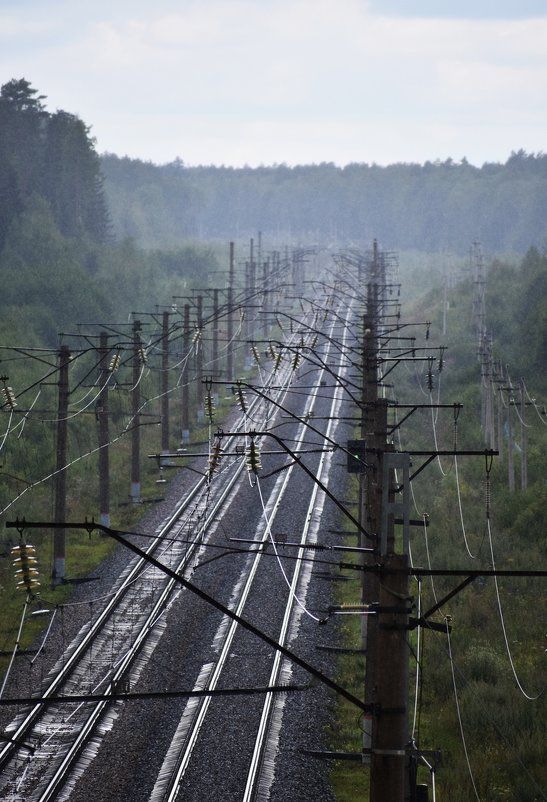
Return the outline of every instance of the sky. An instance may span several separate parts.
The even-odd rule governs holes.
[[[262,0],[0,0],[0,86],[13,78],[25,78],[43,95],[49,112],[59,109],[78,115],[89,127],[98,151],[163,164],[179,159],[188,165],[289,165],[327,162],[380,164],[466,159],[479,167],[486,162],[505,162],[512,152],[544,153],[547,149],[547,0]]]

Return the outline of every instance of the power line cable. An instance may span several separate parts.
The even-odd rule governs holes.
[[[453,688],[461,739],[462,743],[470,779],[477,802],[481,802],[477,789],[471,765],[468,751],[466,741],[458,695],[458,690],[456,680],[450,633],[450,616],[445,617],[448,652],[451,669]]]

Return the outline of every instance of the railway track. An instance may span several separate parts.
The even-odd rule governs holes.
[[[135,685],[162,635],[166,613],[180,591],[173,579],[141,558],[131,563],[103,608],[53,669],[51,681],[39,691],[40,700],[12,723],[6,735],[12,740],[0,750],[0,793],[5,800],[35,802],[69,798],[80,776],[98,751],[101,733],[111,727],[118,709],[108,697]],[[159,531],[146,552],[178,575],[191,576],[201,563],[224,511],[232,505],[245,470],[242,457],[224,460],[220,473],[200,479]],[[200,741],[207,729],[214,732],[218,725],[215,718],[216,696],[209,695],[188,699],[171,739],[171,743],[150,794],[150,802],[178,799],[191,760],[199,761]],[[263,573],[267,543],[273,539],[272,530],[290,492],[295,463],[279,474],[266,500],[262,494],[262,480],[255,478],[255,491],[260,495],[262,508],[245,564],[230,598],[230,609],[240,615],[260,591],[258,576]],[[291,575],[284,569],[287,598],[281,614],[276,614],[275,638],[283,647],[290,643],[305,607],[305,592],[309,576],[309,564],[303,559],[316,538],[322,500],[318,485],[313,483],[309,503],[300,528],[299,544]],[[266,798],[275,747],[275,721],[279,722],[283,700],[268,692],[261,709],[245,781],[244,800]],[[214,658],[202,665],[193,688],[210,692],[222,689],[236,642],[241,635],[235,620],[221,619],[211,648]],[[229,434],[221,437],[227,453],[257,421],[270,420],[287,393],[290,367],[267,379],[276,388],[255,398]],[[321,454],[315,469],[320,480],[328,473],[335,416],[341,401],[339,388],[330,402],[325,438],[314,446]],[[264,673],[268,688],[286,682],[291,671],[289,662],[276,650],[269,670]],[[323,381],[321,370],[301,412],[303,420],[313,417]],[[55,704],[55,696],[101,694],[102,701]],[[301,421],[292,436],[295,451],[304,451],[309,428]]]

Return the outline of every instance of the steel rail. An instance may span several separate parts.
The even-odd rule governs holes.
[[[253,802],[258,796],[261,783],[271,784],[271,776],[263,778],[263,767],[267,762],[266,755],[269,751],[274,752],[273,744],[268,745],[268,736],[276,702],[279,706],[279,698],[275,698],[273,694],[266,694],[261,715],[257,736],[241,802]],[[288,603],[286,607],[278,640],[281,645],[288,645],[290,641],[290,631],[295,609],[294,599],[300,596],[298,589],[301,583],[303,571],[309,571],[309,566],[304,563],[303,559],[297,559],[292,577]],[[300,539],[300,547],[297,554],[299,558],[304,557],[309,540],[310,530],[320,491],[319,484],[314,483]],[[333,395],[325,438],[325,442],[330,438],[338,424],[337,409],[341,402],[342,387],[338,385]],[[280,651],[275,651],[269,685],[279,681],[283,666],[284,659]],[[317,471],[317,478],[321,480],[326,467],[332,456],[331,453],[322,453]],[[351,304],[347,310],[346,327],[344,334],[344,340],[347,336],[347,324],[352,314]]]
[[[175,802],[181,790],[182,780],[190,762],[212,701],[212,696],[205,696],[194,702],[186,705],[150,797],[148,802]],[[196,687],[214,690],[217,686],[232,649],[233,643],[238,627],[237,621],[232,620],[224,633],[223,641],[216,663],[200,674]],[[247,573],[234,609],[237,615],[241,615],[250,595],[263,554],[262,548],[268,537],[255,541],[258,547],[254,552],[251,565],[246,568]],[[271,710],[270,706],[267,713],[263,712],[253,751],[253,758],[246,783],[245,799],[251,799],[246,788],[254,787],[260,763],[254,756],[262,756]],[[268,500],[268,506],[272,511],[268,520],[268,526],[273,522],[288,488],[295,464],[293,463],[287,469],[284,476],[279,478]],[[307,400],[305,412],[298,421],[298,432],[295,438],[298,444],[303,440],[308,429],[305,418],[313,409],[322,388],[318,380]],[[284,612],[280,643],[285,646],[288,625],[292,615],[296,587],[299,581],[300,573],[298,568],[293,575],[288,602]],[[301,542],[305,543],[310,527],[311,513],[319,488],[315,484],[301,536]],[[280,652],[275,652],[274,663],[270,676],[278,678],[282,659]],[[266,697],[265,706],[273,695],[268,693]],[[319,464],[323,465],[325,454],[323,453]],[[321,367],[320,377],[326,370]],[[301,548],[302,555],[306,548]]]
[[[37,728],[40,720],[44,714],[51,716],[52,706],[44,703],[51,701],[77,668],[90,646],[95,641],[109,619],[114,616],[121,600],[140,577],[151,570],[145,558],[138,558],[109,601],[70,654],[49,685],[40,693],[40,699],[23,718],[14,731],[10,731],[10,740],[0,752],[0,772],[14,758],[28,739],[33,728]],[[51,799],[64,781],[66,775],[85,745],[108,703],[97,704],[87,723],[81,726],[79,735],[65,756],[41,795],[33,797],[43,802]],[[196,483],[184,499],[169,517],[145,553],[152,555],[161,547],[163,539],[177,524],[181,517],[204,489],[207,479],[204,475]],[[116,686],[116,681],[121,678],[142,647],[145,637],[153,628],[153,623],[158,620],[161,605],[157,604],[135,636],[133,648],[128,649],[125,658],[109,682],[108,689],[113,692]],[[244,464],[240,461],[237,468],[200,529],[202,535],[218,513],[219,508],[229,495],[241,472]],[[184,570],[194,556],[195,550],[203,544],[201,540],[186,548],[183,558],[176,565],[177,571]],[[161,582],[171,589],[161,594],[164,606],[173,588],[173,582],[162,575]],[[255,398],[248,406],[253,412],[268,405],[263,399]],[[235,429],[245,427],[245,420],[241,415]]]

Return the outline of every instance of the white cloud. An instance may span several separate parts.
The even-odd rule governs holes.
[[[261,163],[318,160],[341,162],[355,160],[393,161],[451,156],[480,160],[488,147],[496,158],[505,158],[512,149],[542,150],[547,128],[547,115],[542,102],[547,90],[547,20],[458,20],[373,15],[370,3],[357,0],[281,0],[274,4],[243,0],[159,0],[152,4],[144,0],[88,3],[58,0],[54,13],[40,14],[42,4],[34,2],[14,6],[0,18],[0,71],[6,78],[26,76],[54,107],[78,113],[94,129],[100,148],[164,162],[178,155],[190,162]],[[451,148],[464,142],[467,146],[451,153]]]

